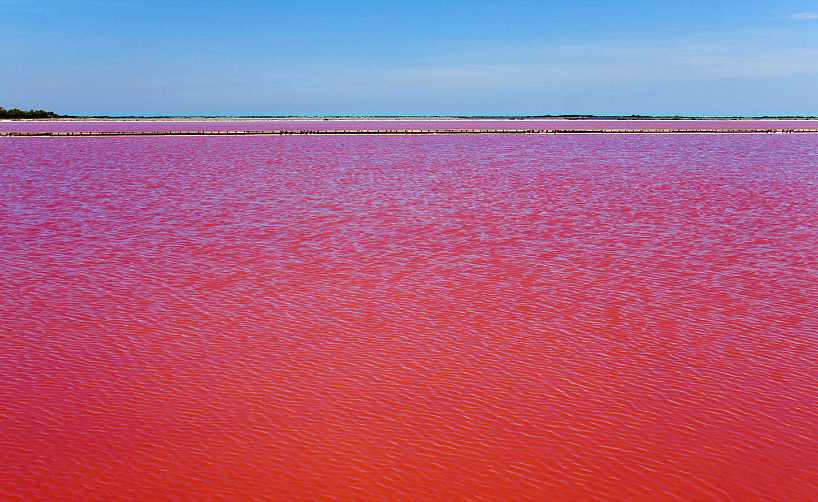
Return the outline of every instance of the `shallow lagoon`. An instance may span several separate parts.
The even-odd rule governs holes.
[[[562,135],[0,138],[0,269],[5,287],[0,290],[0,431],[0,491],[12,498],[242,498],[313,499],[330,494],[343,499],[643,499],[808,500],[818,497],[818,453],[815,448],[818,404],[818,136],[808,135]]]

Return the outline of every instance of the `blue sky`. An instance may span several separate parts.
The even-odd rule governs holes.
[[[250,1],[0,0],[0,106],[46,109],[69,114],[140,115],[534,115],[545,114],[818,115],[818,0],[722,0],[424,1]]]

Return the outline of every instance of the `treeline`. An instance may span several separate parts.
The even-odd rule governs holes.
[[[15,108],[7,110],[0,106],[0,119],[34,118],[56,118],[61,116],[53,112],[41,110],[30,110],[26,111]]]

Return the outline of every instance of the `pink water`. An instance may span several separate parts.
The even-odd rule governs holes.
[[[76,131],[84,132],[101,131],[230,131],[309,130],[341,130],[360,129],[375,130],[416,129],[483,129],[584,130],[610,129],[621,130],[658,129],[697,130],[730,129],[734,130],[803,129],[818,130],[818,120],[516,120],[468,119],[440,120],[316,120],[243,120],[239,121],[219,120],[200,121],[192,120],[139,120],[77,121],[73,120],[51,121],[0,121],[0,132],[53,132]]]
[[[0,319],[0,498],[15,500],[181,500],[237,499],[306,500],[817,500],[818,480],[818,137],[811,135],[571,135],[0,138]]]

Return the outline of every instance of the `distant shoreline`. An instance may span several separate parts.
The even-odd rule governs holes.
[[[767,121],[818,120],[817,116],[753,116],[739,117],[731,116],[721,117],[687,116],[614,116],[580,115],[545,115],[541,116],[70,116],[47,118],[17,118],[13,119],[3,118],[0,122],[172,122],[189,122],[193,121],[206,122],[301,121],[392,121],[397,122],[410,121],[605,121]]]
[[[408,130],[397,129],[391,130],[348,130],[327,129],[323,130],[279,130],[257,131],[98,131],[72,132],[68,131],[46,132],[0,132],[0,137],[62,137],[159,136],[268,136],[329,135],[333,136],[366,135],[395,135],[482,134],[523,134],[527,135],[558,134],[817,134],[818,129],[552,129],[548,130],[520,129],[442,129]]]

